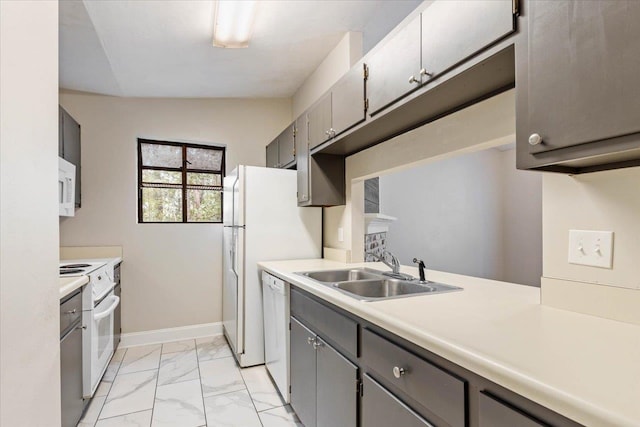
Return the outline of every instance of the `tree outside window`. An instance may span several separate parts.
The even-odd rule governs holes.
[[[138,139],[138,223],[222,223],[222,187],[225,165],[225,148],[221,147],[142,139]]]

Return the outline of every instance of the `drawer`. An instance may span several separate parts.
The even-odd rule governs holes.
[[[338,346],[344,351],[357,358],[358,324],[354,321],[328,307],[323,305],[308,297],[291,287],[290,297],[291,299],[291,311],[298,319],[302,319],[316,333],[326,340]]]
[[[369,377],[366,374],[363,378],[362,413],[362,427],[386,427],[390,426],[413,427],[434,427],[429,422],[425,420],[418,414],[413,411],[391,393]]]
[[[81,290],[79,290],[71,296],[66,298],[60,305],[60,333],[61,337],[67,329],[74,324],[77,320],[82,318],[82,294]]]
[[[429,362],[407,351],[388,340],[364,328],[362,336],[362,359],[365,365],[374,373],[406,394],[429,411],[453,427],[465,427],[465,382],[450,374]],[[397,379],[395,374],[400,375]],[[402,373],[397,372],[404,369]]]
[[[523,412],[512,408],[504,404],[482,391],[479,396],[479,427],[510,427],[514,426],[523,427],[542,427],[547,426],[530,417]]]

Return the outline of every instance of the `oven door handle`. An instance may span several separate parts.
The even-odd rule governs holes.
[[[119,304],[120,300],[119,296],[111,296],[113,303],[106,309],[100,312],[96,312],[94,315],[94,320],[100,320],[106,317],[107,317],[113,313]]]

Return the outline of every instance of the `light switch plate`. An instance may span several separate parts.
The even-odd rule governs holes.
[[[568,262],[574,264],[584,265],[611,269],[613,258],[613,232],[608,231],[569,230],[569,241]]]
[[[343,242],[344,240],[344,229],[341,227],[339,227],[338,230],[338,240],[339,242]]]

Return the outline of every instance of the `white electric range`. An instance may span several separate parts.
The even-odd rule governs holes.
[[[114,277],[114,262],[87,260],[67,260],[60,263],[60,277],[74,277],[86,275],[90,278],[82,293],[83,327],[83,393],[85,398],[92,397],[103,375],[114,352],[113,342],[114,328],[114,313],[120,302],[119,296],[114,295],[115,282]]]

